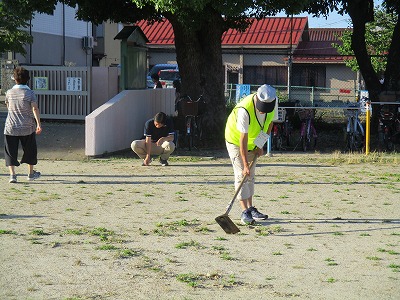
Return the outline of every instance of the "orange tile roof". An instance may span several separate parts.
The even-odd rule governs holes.
[[[227,30],[222,37],[222,45],[224,48],[237,47],[247,47],[251,48],[268,46],[268,48],[279,47],[288,47],[290,44],[290,37],[292,33],[292,43],[294,51],[293,57],[293,61],[299,63],[338,63],[342,63],[346,57],[338,55],[337,51],[332,45],[332,43],[340,43],[339,38],[347,28],[308,28],[308,17],[302,17],[270,17],[258,20],[254,19],[251,25],[243,32],[232,29]],[[143,20],[135,24],[140,27],[150,42],[148,43],[149,47],[154,46],[174,47],[174,35],[172,26],[166,18],[164,21],[150,24]]]
[[[258,20],[254,19],[251,25],[247,28],[245,32],[241,32],[233,29],[230,29],[223,34],[222,39],[222,46],[241,46],[245,45],[250,46],[256,46],[267,45],[271,46],[276,45],[290,45],[290,33],[292,30],[292,44],[298,44],[304,31],[308,26],[308,21],[307,17],[293,17],[291,22],[291,18],[279,17],[270,17]],[[152,24],[149,24],[143,20],[135,24],[140,27],[150,42],[149,46],[162,45],[166,45],[174,46],[174,35],[172,27],[168,20],[166,20]]]
[[[267,45],[271,46],[276,45],[290,45],[291,31],[292,33],[292,44],[297,44],[301,39],[302,34],[307,27],[308,17],[294,17],[291,22],[291,18],[279,17],[271,17],[269,18],[265,18],[260,20],[254,19],[251,25],[247,28],[245,32],[240,32],[234,29],[230,29],[223,34],[222,41],[222,46],[235,45],[253,45]]]
[[[300,62],[305,63],[309,62],[330,63],[334,63],[343,62],[344,58],[345,59],[349,57],[341,56],[337,51],[331,44],[336,43],[341,44],[340,38],[342,35],[345,28],[315,28],[308,31],[309,41],[301,41],[298,46],[294,51],[294,62]]]

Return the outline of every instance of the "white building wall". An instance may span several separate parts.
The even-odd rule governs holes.
[[[54,11],[53,15],[44,14],[40,14],[36,13],[32,20],[32,32],[35,32],[63,36],[63,4],[57,3],[56,7]],[[75,17],[76,9],[65,5],[64,9],[65,13],[65,36],[70,37],[81,38],[84,36],[91,35],[92,30],[91,23],[77,20]]]
[[[31,32],[33,39],[33,44],[25,44],[26,55],[22,55],[18,53],[14,53],[14,57],[21,64],[48,65],[52,65],[61,66],[67,64],[71,64],[74,66],[86,66],[91,65],[91,51],[83,50],[82,43],[83,36],[92,36],[92,26],[90,22],[78,21],[75,16],[75,8],[58,3],[52,15],[46,14],[35,14],[32,20],[32,25]],[[65,19],[63,22],[63,15]]]
[[[356,89],[357,76],[356,72],[353,71],[348,67],[344,65],[326,65],[326,87],[334,89]]]
[[[285,56],[281,55],[260,55],[254,54],[256,55],[249,54],[243,55],[244,59],[244,66],[284,66],[287,64],[284,60]]]

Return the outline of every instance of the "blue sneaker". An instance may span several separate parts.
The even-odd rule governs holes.
[[[244,210],[241,215],[241,220],[242,224],[247,225],[251,225],[255,223],[255,221],[252,216],[251,211],[248,209]]]
[[[40,178],[41,174],[41,173],[37,171],[33,171],[33,173],[32,174],[28,174],[27,180],[30,181],[36,180],[36,179]]]
[[[265,220],[268,219],[268,215],[263,214],[258,211],[254,206],[251,207],[247,209],[251,212],[251,214],[252,218],[257,221]]]

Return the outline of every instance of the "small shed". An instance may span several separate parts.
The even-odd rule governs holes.
[[[149,41],[143,32],[140,27],[132,25],[133,26],[124,26],[122,30],[114,37],[114,40],[121,40],[121,67],[120,86],[120,90],[135,89],[142,89],[146,88],[147,53],[148,49],[146,45]]]

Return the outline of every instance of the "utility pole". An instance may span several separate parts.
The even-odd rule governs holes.
[[[292,72],[292,50],[293,46],[292,44],[293,26],[293,13],[290,18],[290,44],[288,56],[288,72],[287,91],[288,101],[290,101],[291,97],[291,90]]]

